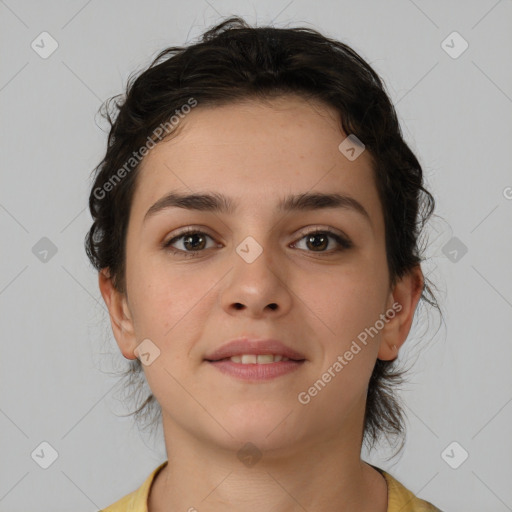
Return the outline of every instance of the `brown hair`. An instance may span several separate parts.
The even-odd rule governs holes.
[[[298,94],[305,98],[319,100],[337,111],[345,134],[354,134],[363,143],[373,159],[375,180],[384,215],[386,250],[391,285],[422,261],[418,240],[424,226],[434,209],[434,197],[423,187],[423,171],[416,157],[403,139],[395,110],[378,75],[362,57],[344,43],[331,39],[310,28],[251,27],[241,18],[233,16],[205,32],[199,42],[185,47],[170,47],[161,52],[144,71],[128,80],[126,94],[115,96],[104,104],[103,113],[110,125],[106,154],[95,170],[95,178],[89,200],[93,223],[86,237],[85,246],[88,257],[97,270],[108,268],[116,289],[125,293],[125,249],[126,233],[139,162],[132,158],[133,152],[143,146],[161,125],[166,123],[180,107],[194,98],[200,106],[214,106],[249,98],[262,100],[286,94]],[[377,360],[369,383],[364,424],[364,440],[371,449],[381,434],[400,436],[404,431],[403,411],[395,393],[397,385],[401,383],[404,371],[397,369],[396,361]],[[125,375],[139,393],[145,383],[140,360],[129,361],[130,367]],[[150,391],[134,413],[137,418],[154,407],[162,412]],[[426,278],[421,299],[440,310]],[[121,168],[126,169],[121,180],[111,181]]]

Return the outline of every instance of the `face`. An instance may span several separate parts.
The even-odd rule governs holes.
[[[125,357],[133,358],[140,343],[148,363],[142,365],[151,390],[162,407],[165,432],[187,431],[193,438],[225,447],[239,447],[249,440],[261,449],[282,448],[342,437],[356,439],[362,426],[367,387],[376,358],[392,359],[406,337],[418,297],[410,285],[390,289],[385,247],[384,219],[367,150],[351,161],[337,148],[348,135],[342,132],[334,110],[290,95],[267,103],[250,101],[212,108],[197,107],[182,120],[178,135],[155,146],[142,162],[130,214],[126,243],[126,295],[119,295],[100,276],[100,287],[110,310],[116,339]],[[303,362],[289,364],[283,374],[265,379],[237,376],[206,359],[231,339],[242,338],[278,340],[302,356]],[[204,200],[198,208],[171,206],[149,209],[169,193],[223,195],[230,201],[231,209],[213,208]],[[332,200],[302,202],[289,209],[291,197],[307,194],[327,194]],[[383,315],[399,300],[402,309],[384,322]],[[351,199],[335,204],[332,194]],[[269,364],[282,367],[284,362]]]

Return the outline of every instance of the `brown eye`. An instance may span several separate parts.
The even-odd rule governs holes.
[[[213,240],[213,238],[206,233],[196,230],[187,230],[164,243],[164,248],[170,248],[172,252],[181,254],[184,256],[193,256],[204,250],[206,248],[207,239]],[[173,244],[177,244],[182,245],[175,248]],[[215,246],[214,242],[210,247]]]
[[[352,247],[352,242],[329,230],[317,230],[315,231],[303,234],[301,240],[305,239],[305,245],[308,252],[325,252],[330,253],[346,249]],[[332,245],[336,246],[330,250],[324,250]],[[330,244],[330,240],[334,240],[335,244]],[[297,246],[296,242],[293,246]]]

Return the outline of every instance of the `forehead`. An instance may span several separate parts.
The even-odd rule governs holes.
[[[343,131],[336,111],[320,102],[289,96],[264,101],[247,100],[216,107],[201,107],[200,103],[188,114],[181,119],[176,134],[156,145],[142,161],[137,182],[137,189],[132,206],[134,216],[143,217],[149,207],[162,196],[173,190],[187,192],[217,191],[234,198],[239,198],[241,204],[270,207],[273,200],[277,201],[285,193],[304,193],[309,191],[336,192],[356,196],[373,217],[379,214],[379,204],[374,181],[371,156],[365,150],[357,159],[350,161],[339,151],[339,145],[348,136]]]

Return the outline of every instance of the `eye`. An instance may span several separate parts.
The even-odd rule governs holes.
[[[170,249],[173,253],[182,255],[186,257],[196,256],[204,249],[214,247],[218,244],[213,243],[210,247],[206,247],[207,239],[214,240],[211,236],[206,233],[193,228],[189,228],[164,243],[162,247]],[[171,247],[176,243],[180,243],[183,248],[175,248]]]
[[[195,228],[187,228],[177,235],[162,244],[163,248],[168,249],[176,255],[187,257],[199,256],[199,253],[206,249],[219,246],[210,235]],[[317,229],[312,231],[306,231],[301,234],[301,241],[305,238],[306,252],[312,252],[325,253],[329,254],[345,250],[353,247],[352,242],[347,238],[340,235],[329,229]],[[207,243],[208,238],[213,242],[208,248]],[[331,245],[336,245],[330,250],[324,250]],[[300,244],[296,242],[291,247],[296,247]],[[181,247],[174,247],[175,243],[181,245]],[[329,243],[334,240],[334,244]],[[301,247],[297,247],[303,250]]]
[[[306,248],[313,250],[307,252],[325,252],[330,253],[345,250],[351,248],[353,245],[350,240],[336,233],[329,229],[319,229],[308,232],[301,233],[302,239],[305,239]],[[335,241],[337,243],[338,247],[328,251],[323,250],[329,246],[330,239]],[[293,246],[297,248],[298,243],[294,243]]]

